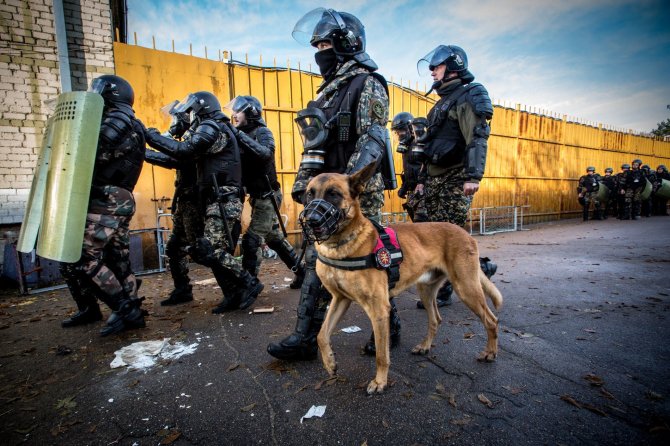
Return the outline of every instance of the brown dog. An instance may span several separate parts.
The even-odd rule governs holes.
[[[488,306],[485,295],[491,299],[497,310],[502,304],[503,298],[499,291],[480,269],[477,242],[464,229],[449,223],[392,224],[404,256],[399,268],[399,279],[391,291],[388,287],[389,277],[384,269],[371,268],[359,270],[347,270],[325,264],[336,264],[344,259],[357,258],[369,255],[377,245],[379,234],[371,222],[361,214],[358,196],[375,170],[372,164],[351,176],[330,173],[318,175],[308,185],[305,198],[306,206],[301,219],[306,232],[317,238],[316,249],[320,259],[316,267],[317,274],[333,298],[317,339],[325,369],[333,376],[336,371],[336,362],[331,346],[331,334],[351,303],[356,302],[362,307],[372,323],[376,348],[376,375],[367,388],[368,393],[382,392],[386,388],[390,362],[389,331],[390,297],[397,295],[412,285],[416,285],[428,317],[428,331],[424,340],[412,349],[413,354],[427,354],[441,322],[435,294],[448,278],[460,298],[482,321],[486,329],[488,338],[486,347],[478,359],[484,361],[493,361],[497,354],[497,318]],[[326,219],[330,224],[320,225]]]

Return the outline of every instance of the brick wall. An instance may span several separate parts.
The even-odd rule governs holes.
[[[48,111],[43,101],[57,96],[61,91],[52,0],[3,0],[0,4],[0,226],[20,222],[23,217],[26,199],[30,187]],[[91,0],[63,0],[70,64],[72,90],[85,90],[91,79],[101,74],[114,73],[111,15],[108,1]]]

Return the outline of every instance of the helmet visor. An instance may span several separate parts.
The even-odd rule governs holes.
[[[98,78],[93,80],[89,89],[88,88],[88,92],[92,92],[97,93],[102,95],[105,90],[109,89],[111,90],[114,86],[115,85],[109,83],[108,81],[103,79]]]
[[[176,105],[173,110],[174,113],[185,113],[191,111],[198,112],[201,107],[201,103],[195,95],[190,94],[186,97]]]
[[[251,103],[246,97],[242,96],[237,96],[224,106],[224,108],[234,113],[240,112],[245,110],[250,107]]]
[[[166,117],[170,117],[176,113],[174,109],[179,104],[179,100],[173,100],[173,101],[167,104],[160,108],[160,114]]]
[[[425,76],[430,75],[433,69],[437,66],[445,62],[449,56],[453,54],[452,50],[448,47],[444,45],[439,45],[427,54],[417,62],[417,70],[420,76]]]
[[[321,7],[319,7],[305,14],[296,24],[292,32],[292,36],[296,41],[302,45],[307,46],[313,45],[318,42],[326,39],[332,31],[340,29],[341,27],[331,10]]]

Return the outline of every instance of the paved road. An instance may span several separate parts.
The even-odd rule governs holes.
[[[298,292],[285,287],[286,270],[277,260],[265,263],[263,277],[266,288],[256,305],[275,305],[275,313],[254,315],[244,312],[215,316],[208,313],[220,292],[209,285],[197,286],[195,303],[177,308],[161,308],[157,303],[169,290],[169,275],[148,276],[143,286],[151,314],[147,328],[104,339],[97,337],[98,326],[61,330],[59,321],[72,307],[64,290],[36,297],[4,296],[0,302],[0,434],[4,444],[159,444],[366,445],[498,444],[505,445],[666,444],[670,438],[670,312],[670,218],[657,217],[638,221],[579,222],[575,220],[535,226],[528,231],[477,237],[482,252],[500,265],[494,280],[505,297],[500,317],[500,355],[494,364],[483,364],[474,360],[486,341],[483,326],[459,301],[441,311],[444,320],[429,357],[412,356],[409,350],[425,333],[425,313],[415,307],[417,296],[408,291],[397,300],[403,324],[401,345],[392,351],[390,378],[393,384],[383,395],[366,396],[364,388],[374,373],[374,359],[360,354],[371,327],[360,308],[352,306],[340,327],[359,325],[363,331],[351,334],[339,332],[332,338],[339,365],[339,379],[329,380],[319,361],[292,363],[275,361],[264,351],[268,341],[281,339],[293,328]],[[198,345],[194,354],[163,362],[145,372],[109,368],[115,350],[132,342],[167,338],[175,342]],[[324,417],[299,420],[313,404],[326,406]],[[209,278],[206,270],[195,268],[195,278]]]

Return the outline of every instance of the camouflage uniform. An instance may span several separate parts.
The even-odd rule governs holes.
[[[634,169],[630,170],[625,170],[619,174],[620,198],[620,218],[625,220],[638,219],[641,211],[641,204],[640,195],[644,187],[645,181],[643,173],[640,169]]]
[[[607,175],[607,172],[601,179],[602,184],[607,187],[610,191],[606,202],[605,207],[603,214],[603,218],[607,219],[606,218],[611,215],[618,215],[617,207],[618,195],[618,187],[617,176],[613,175]]]
[[[599,189],[598,178],[595,174],[591,175],[586,174],[580,177],[578,184],[577,191],[581,198],[580,202],[583,207],[583,220],[587,221],[591,203],[595,204],[592,219],[597,220],[601,219],[600,214],[600,210],[601,204],[597,197]]]
[[[463,227],[466,224],[472,199],[464,194],[463,185],[468,179],[463,171],[463,167],[458,167],[445,170],[442,174],[434,176],[428,175],[425,180],[425,205],[429,219],[434,222],[449,222]]]
[[[652,197],[652,211],[653,215],[668,216],[667,208],[667,204],[668,200],[654,193]],[[656,172],[656,182],[654,185],[654,192],[656,192],[661,186],[663,180],[670,181],[670,174],[667,168],[663,165],[658,165]]]

